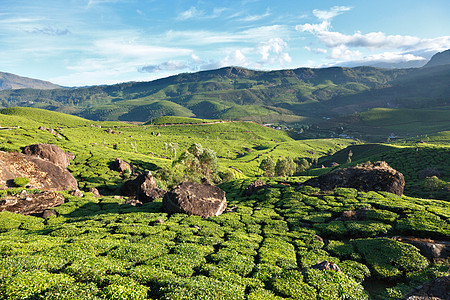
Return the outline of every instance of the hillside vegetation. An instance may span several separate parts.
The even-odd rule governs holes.
[[[291,70],[269,71],[256,71],[233,67],[229,67],[216,70],[182,74],[149,82],[131,82],[114,85],[70,89],[44,90],[23,89],[19,90],[7,90],[0,92],[0,103],[3,107],[20,106],[28,106],[60,111],[81,116],[93,120],[114,120],[146,122],[161,116],[175,116],[205,118],[218,118],[230,120],[249,120],[261,123],[295,123],[308,124],[317,123],[326,118],[333,118],[367,110],[375,107],[416,109],[438,107],[448,105],[449,86],[449,66],[436,66],[431,68],[390,70],[368,67],[344,68],[337,67],[320,69],[303,68]]]
[[[398,239],[405,236],[450,241],[450,205],[443,190],[427,190],[418,176],[427,167],[436,167],[444,174],[439,178],[448,184],[450,152],[448,131],[421,137],[424,143],[417,143],[417,139],[386,144],[364,144],[352,139],[316,139],[294,140],[287,130],[276,130],[251,122],[228,122],[172,116],[157,118],[145,125],[94,121],[41,109],[20,107],[0,109],[0,151],[20,151],[21,147],[36,143],[52,143],[75,155],[69,167],[85,196],[79,198],[63,191],[65,203],[55,208],[58,215],[44,218],[0,212],[0,299],[324,299],[401,299],[417,286],[428,280],[449,275],[448,260],[432,261],[423,256],[417,248]],[[197,216],[163,213],[161,199],[137,207],[125,204],[127,197],[118,196],[118,189],[129,176],[110,169],[111,163],[118,157],[133,164],[138,171],[152,170],[160,188],[170,188],[172,178],[167,170],[174,169],[172,163],[195,142],[217,153],[220,174],[223,180],[219,185],[226,193],[229,211],[219,216],[205,219]],[[298,183],[334,168],[321,168],[331,162],[337,162],[343,167],[369,160],[384,160],[405,175],[407,184],[404,197],[382,192],[359,192],[353,189],[338,188],[332,191],[324,191],[306,186],[298,189]],[[311,164],[311,169],[297,172],[297,176],[262,178],[261,160],[270,156],[275,160],[288,157]],[[262,179],[269,186],[249,196],[242,192],[257,179]],[[320,270],[312,267],[325,260],[337,264],[342,272]],[[23,188],[0,190],[0,198],[20,193]],[[97,198],[86,190],[97,187],[103,196]],[[381,115],[368,114],[368,123]],[[349,217],[349,212],[354,212],[358,217]],[[28,194],[39,191],[27,189]]]

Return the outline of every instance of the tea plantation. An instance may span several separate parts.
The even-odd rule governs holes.
[[[59,215],[46,218],[26,216],[5,212],[0,212],[0,299],[341,299],[401,299],[417,286],[436,277],[449,275],[449,260],[433,262],[426,259],[417,248],[394,238],[400,235],[450,241],[450,201],[410,197],[407,189],[402,197],[383,192],[359,192],[353,189],[340,188],[327,192],[314,188],[296,186],[308,176],[273,178],[261,177],[260,161],[266,156],[301,158],[311,161],[347,157],[349,148],[354,150],[353,162],[369,156],[356,151],[358,141],[346,139],[311,140],[295,141],[284,132],[245,122],[231,122],[212,124],[206,120],[198,120],[186,125],[166,125],[163,119],[152,125],[136,125],[114,122],[95,122],[61,114],[35,109],[22,108],[0,110],[0,147],[2,151],[19,151],[21,147],[35,143],[52,143],[76,155],[69,168],[77,179],[82,190],[97,186],[105,196],[97,198],[85,191],[83,197],[75,197],[64,191],[65,203],[55,208]],[[234,175],[218,185],[226,192],[229,211],[219,216],[205,219],[197,216],[162,213],[162,199],[136,207],[126,204],[126,198],[117,195],[117,190],[128,175],[110,170],[109,165],[117,156],[131,163],[140,171],[153,170],[160,187],[167,188],[172,184],[161,174],[172,165],[172,161],[193,143],[199,143],[217,152],[220,172],[230,171]],[[417,153],[415,145],[383,145],[364,150],[372,156],[377,155],[405,174],[407,184],[428,161],[448,169],[448,145],[430,142],[421,144]],[[254,180],[254,176],[266,182],[269,186],[247,197],[242,193]],[[342,272],[316,269],[312,267],[325,260],[337,264]],[[0,190],[0,197],[20,193],[24,188]],[[173,118],[166,122],[173,124],[187,123],[184,119]],[[348,211],[360,213],[360,218],[344,217]],[[319,168],[309,172],[327,172],[328,168]]]

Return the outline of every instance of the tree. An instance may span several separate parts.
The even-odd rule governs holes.
[[[302,159],[298,158],[294,161],[297,165],[295,173],[300,173],[305,171],[309,169],[310,168],[310,164],[307,159],[303,158]]]
[[[285,158],[280,158],[277,162],[275,168],[275,175],[278,176],[291,176],[294,174],[296,166],[293,160],[289,157]]]
[[[430,190],[430,196],[433,197],[433,195],[432,195],[434,191],[443,187],[444,185],[445,187],[445,182],[441,180],[436,176],[430,176],[432,177],[427,177],[424,181],[424,187]]]
[[[264,157],[260,164],[259,168],[263,170],[264,176],[269,177],[275,176],[274,175],[275,171],[275,163],[272,158],[271,156]]]
[[[180,165],[184,166],[184,172],[187,177],[193,180],[198,180],[204,177],[211,181],[215,181],[218,179],[217,170],[218,170],[217,157],[216,153],[212,150],[207,148],[203,148],[201,144],[192,144],[186,151],[182,153],[178,159],[174,160],[173,166]]]

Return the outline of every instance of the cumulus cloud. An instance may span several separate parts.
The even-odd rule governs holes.
[[[307,23],[300,25],[296,25],[295,29],[298,31],[304,32],[308,32],[312,33],[321,32],[327,31],[330,27],[330,22],[328,21],[324,21],[322,22],[317,24],[313,24]]]
[[[419,38],[411,36],[393,35],[387,35],[381,32],[374,32],[363,34],[359,31],[351,35],[347,35],[337,32],[321,31],[317,33],[318,39],[322,42],[329,47],[333,47],[342,45],[354,47],[377,48],[405,48],[410,47],[418,43],[420,40]]]
[[[261,55],[261,61],[265,63],[265,62],[274,63],[278,62],[279,63],[291,62],[292,60],[290,56],[287,51],[287,43],[283,39],[279,38],[272,38],[266,42],[260,43],[257,48],[257,52]]]
[[[422,52],[442,51],[446,49],[450,48],[450,36],[446,36],[429,39],[422,39],[414,36],[404,35],[388,35],[382,32],[377,32],[361,33],[359,30],[352,34],[346,34],[332,30],[331,20],[335,17],[351,9],[351,7],[341,6],[336,6],[328,10],[314,10],[313,13],[319,21],[318,23],[308,23],[297,25],[296,30],[303,33],[310,33],[321,43],[330,49],[315,48],[305,47],[308,51],[325,54],[329,52],[329,58],[335,59],[339,62],[343,62],[350,61],[363,63],[376,62],[389,63],[415,61],[425,60],[425,58],[416,54]],[[369,52],[378,51],[382,49],[389,50],[382,53],[364,54],[360,51],[364,49]]]

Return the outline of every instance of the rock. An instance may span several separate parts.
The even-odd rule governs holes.
[[[324,261],[315,265],[311,266],[312,269],[325,270],[332,270],[337,272],[341,272],[341,271],[338,265],[335,264],[328,261]]]
[[[68,156],[62,149],[55,145],[49,144],[33,144],[23,148],[22,153],[28,155],[41,158],[42,159],[47,160],[62,168],[66,168],[70,164]]]
[[[444,277],[439,277],[429,282],[423,284],[405,297],[404,299],[409,300],[446,300],[450,299],[450,276],[442,276]]]
[[[217,216],[223,213],[227,206],[225,192],[221,189],[215,186],[209,185],[203,185],[191,182],[183,182],[172,190],[164,195],[162,207],[164,212],[171,213],[184,213],[190,215],[196,215],[204,217]]]
[[[13,153],[0,151],[0,186],[14,187],[13,179],[19,177],[25,177],[29,179],[29,185],[37,189],[56,190],[74,190],[79,188],[76,180],[68,170],[60,167],[49,161],[34,156],[30,156],[18,153]]]
[[[74,160],[76,156],[75,155],[75,154],[71,152],[67,152],[66,154],[69,160]]]
[[[131,199],[126,200],[125,204],[126,204],[138,207],[142,206],[143,204],[142,202],[134,198],[129,198]]]
[[[150,171],[149,171],[144,174],[140,174],[136,179],[127,181],[121,186],[121,193],[126,196],[136,196],[138,200],[144,203],[153,201],[156,199],[163,197],[166,192],[165,190],[159,189],[156,183],[155,179],[152,175]]]
[[[21,214],[26,215],[41,215],[44,211],[64,203],[64,198],[62,194],[50,191],[45,191],[35,194],[29,194],[24,198],[19,196],[15,197],[9,196],[7,200],[2,200],[0,203],[0,211],[7,211]],[[7,201],[13,198],[17,201]]]
[[[56,216],[58,215],[56,211],[53,209],[45,209],[42,214],[42,218],[48,218],[52,216]]]
[[[74,190],[73,189],[70,193],[70,195],[77,197],[82,197],[85,195],[78,189]]]
[[[450,242],[446,241],[435,241],[430,239],[426,239],[407,237],[397,237],[396,240],[406,243],[411,244],[420,250],[420,253],[428,259],[433,262],[444,260],[448,259],[450,255]]]
[[[90,188],[88,192],[93,193],[94,195],[94,197],[101,197],[101,195],[98,190],[98,189],[93,187],[91,188]]]
[[[114,162],[111,164],[110,169],[117,172],[124,173],[127,169],[131,175],[132,172],[132,168],[131,165],[120,158],[116,158]]]
[[[337,187],[354,188],[361,191],[386,191],[401,196],[403,193],[405,182],[403,174],[390,167],[386,162],[382,161],[371,164],[364,164],[359,166],[340,169],[308,180],[299,186],[308,186],[317,187],[323,190],[332,190]]]
[[[256,193],[260,190],[267,188],[268,186],[266,183],[261,180],[257,180],[249,185],[243,192],[242,195],[245,196],[250,196]]]

